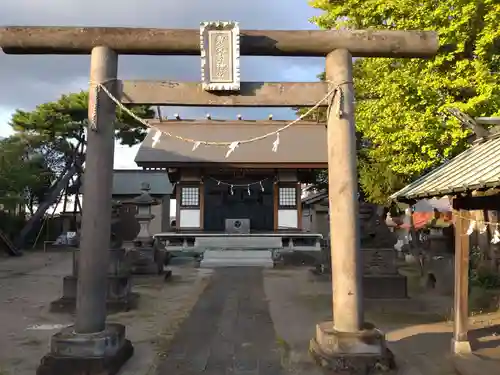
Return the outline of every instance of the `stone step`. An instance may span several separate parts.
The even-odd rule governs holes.
[[[282,241],[281,237],[270,237],[264,236],[260,237],[240,236],[212,236],[210,237],[200,237],[196,238],[195,247],[208,250],[217,249],[240,249],[244,250],[269,249],[278,249],[282,247]]]
[[[250,250],[213,250],[209,251],[205,251],[199,267],[205,268],[226,267],[239,267],[252,266],[270,268],[274,268],[274,262],[272,258],[272,252],[267,250],[254,251]]]
[[[272,258],[272,252],[268,250],[210,250],[204,252],[204,259],[208,259],[231,258],[247,258],[251,259],[260,258]]]
[[[255,267],[270,268],[274,268],[274,262],[271,260],[240,259],[239,260],[229,259],[220,259],[216,260],[202,260],[200,263],[200,268],[206,268],[229,267]]]

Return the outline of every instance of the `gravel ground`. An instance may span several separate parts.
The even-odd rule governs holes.
[[[128,337],[134,344],[135,354],[122,369],[121,375],[146,375],[161,374],[161,364],[165,363],[167,353],[172,352],[176,334],[194,318],[214,321],[214,317],[203,318],[203,304],[200,296],[210,294],[210,289],[204,290],[211,283],[227,293],[222,298],[215,293],[214,297],[223,302],[221,311],[232,316],[230,311],[239,311],[243,336],[240,340],[260,340],[246,324],[252,321],[249,314],[254,310],[262,319],[269,314],[271,320],[262,320],[262,326],[270,324],[274,332],[265,341],[266,345],[275,341],[285,375],[320,374],[307,355],[308,340],[314,335],[316,322],[331,320],[331,282],[311,276],[306,268],[290,268],[263,271],[262,276],[251,278],[262,282],[262,287],[246,286],[244,278],[228,275],[223,279],[215,279],[215,274],[210,270],[195,268],[189,263],[170,266],[174,275],[170,281],[165,282],[162,277],[134,277],[134,290],[142,295],[138,310],[108,316],[108,320],[126,324]],[[72,322],[71,315],[53,314],[48,311],[49,303],[61,297],[63,277],[71,272],[71,254],[63,252],[43,253],[37,252],[18,258],[0,258],[0,322],[0,375],[33,375],[40,360],[47,351],[51,335]],[[386,332],[389,345],[394,352],[399,365],[398,375],[454,375],[448,356],[452,327],[451,323],[442,318],[442,301],[432,296],[406,304],[390,304],[384,311],[367,309],[365,317]],[[493,360],[500,359],[498,339],[500,332],[500,313],[473,316],[470,321],[476,353]],[[239,319],[216,319],[218,326],[224,328],[233,321],[234,327],[239,328]],[[236,310],[229,308],[241,299]],[[480,363],[473,365],[481,373]],[[238,282],[231,285],[231,278]]]
[[[0,258],[0,322],[0,375],[33,375],[41,358],[48,352],[50,336],[62,327],[72,323],[71,315],[49,313],[49,304],[60,297],[62,292],[62,277],[71,273],[72,256],[69,252],[44,253],[28,253],[19,258]],[[122,374],[144,375],[153,373],[154,368],[182,320],[186,317],[210,279],[211,271],[196,269],[188,265],[172,266],[173,278],[165,283],[162,276],[134,278],[134,290],[141,295],[138,310],[111,315],[107,320],[124,323],[127,328],[127,337],[134,343],[135,353],[122,370]]]
[[[424,295],[396,304],[392,301],[380,302],[379,306],[368,306],[365,312],[365,320],[373,323],[386,333],[389,348],[394,352],[398,366],[398,375],[456,375],[449,355],[451,335],[453,327],[451,322],[447,321],[442,313],[448,300],[431,295]],[[304,268],[270,270],[265,273],[264,284],[276,333],[283,349],[284,360],[290,373],[295,375],[304,374],[316,375],[315,368],[311,364],[307,351],[309,341],[315,334],[315,326],[319,321],[332,321],[331,292],[331,285],[330,281],[313,276]],[[470,335],[475,353],[492,360],[500,359],[500,345],[498,339],[500,332],[500,312],[471,317],[470,322]],[[489,373],[481,369],[481,365],[476,363],[477,374]],[[386,308],[380,308],[384,303]]]

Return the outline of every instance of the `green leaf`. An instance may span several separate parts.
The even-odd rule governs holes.
[[[384,202],[390,194],[412,180],[464,150],[468,145],[466,140],[470,132],[463,129],[457,120],[448,116],[445,108],[456,107],[473,117],[486,116],[500,116],[500,3],[496,0],[418,0],[348,0],[340,1],[314,0],[309,4],[324,12],[311,20],[320,27],[328,29],[359,29],[432,30],[437,31],[441,45],[454,45],[453,49],[445,49],[433,59],[414,59],[362,58],[355,61],[353,70],[356,96],[356,126],[358,133],[360,186],[367,199],[377,203]],[[322,120],[326,118],[324,112],[314,114],[313,118]]]

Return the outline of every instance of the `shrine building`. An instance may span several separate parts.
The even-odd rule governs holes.
[[[227,142],[249,139],[276,131],[287,123],[282,121],[247,121],[243,120],[223,121],[208,120],[162,120],[150,124],[162,132],[151,130],[138,150],[135,161],[142,168],[152,170],[164,170],[174,187],[173,193],[176,199],[176,233],[195,236],[224,234],[243,235],[282,235],[286,237],[302,234],[301,183],[311,182],[315,171],[327,167],[326,129],[323,123],[300,122],[279,133],[277,149],[273,151],[277,136],[273,135],[262,140],[238,145],[226,158],[228,147],[198,145],[193,150],[193,144],[164,134],[168,133],[187,139]]]

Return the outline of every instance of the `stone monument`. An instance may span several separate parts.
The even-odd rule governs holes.
[[[365,298],[385,298],[390,299],[407,297],[407,281],[406,277],[398,273],[396,263],[397,254],[394,245],[397,241],[396,236],[390,230],[383,219],[383,214],[379,206],[367,203],[360,202],[359,206],[361,251],[361,255],[363,274],[362,282]]]
[[[364,298],[373,299],[382,299],[407,298],[407,280],[405,276],[399,274],[396,267],[397,253],[394,247],[397,241],[396,235],[391,231],[384,221],[379,206],[363,202],[359,202],[360,239],[361,243],[361,260],[363,273],[362,282],[364,293]],[[323,258],[321,262],[312,272],[317,275],[325,275],[330,276],[331,273],[330,238],[328,238],[326,247],[323,251]]]
[[[133,203],[137,208],[137,213],[135,216],[140,226],[139,232],[133,242],[135,247],[129,252],[132,274],[162,274],[164,263],[164,252],[157,248],[154,238],[151,234],[149,229],[151,222],[155,217],[152,213],[152,207],[161,203],[149,194],[150,188],[149,183],[143,182],[141,185],[141,194],[127,203]]]
[[[131,273],[130,266],[127,260],[126,252],[122,245],[123,242],[118,233],[117,228],[120,224],[119,213],[120,202],[113,202],[113,207],[111,223],[111,235],[109,253],[110,261],[108,266],[107,301],[107,312],[127,311],[134,307],[136,302],[137,296],[131,292]],[[51,303],[51,311],[56,312],[71,312],[75,310],[76,304],[78,277],[78,266],[80,255],[79,249],[73,250],[73,261],[72,274],[63,278],[63,297]]]

